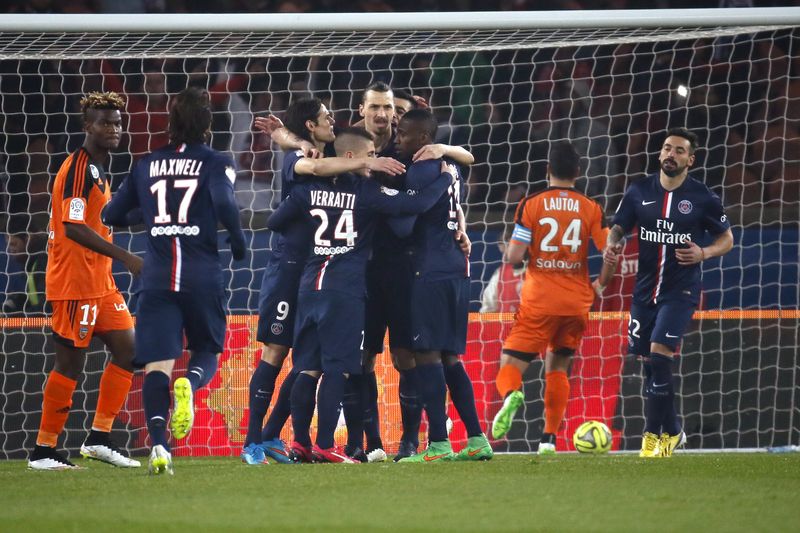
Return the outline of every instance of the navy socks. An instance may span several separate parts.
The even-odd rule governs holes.
[[[473,388],[472,383],[462,363],[459,361],[451,366],[446,366],[444,370],[447,386],[450,392],[451,399],[462,421],[465,425],[467,431],[468,437],[474,437],[479,436],[483,433],[480,424],[476,408]]]
[[[264,423],[264,418],[267,412],[273,393],[277,377],[281,369],[262,360],[261,359],[251,378],[249,386],[249,407],[248,430],[245,445],[262,442],[262,431]]]
[[[188,363],[186,377],[190,381],[193,391],[196,391],[209,383],[213,378],[217,370],[218,364],[217,354],[206,352],[193,352]]]
[[[170,377],[160,371],[153,371],[146,374],[142,386],[142,393],[146,423],[152,446],[161,445],[169,450],[166,428],[171,398],[169,389]]]

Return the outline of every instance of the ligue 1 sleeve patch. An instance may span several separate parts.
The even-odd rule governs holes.
[[[86,206],[85,201],[81,198],[73,198],[70,202],[69,206],[68,215],[68,220],[81,221],[81,222],[85,220],[85,212]]]
[[[235,184],[236,174],[235,170],[231,167],[230,166],[226,166],[225,170],[225,174],[232,184]]]

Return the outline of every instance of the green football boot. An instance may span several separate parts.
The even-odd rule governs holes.
[[[173,387],[173,411],[171,419],[171,425],[172,435],[174,439],[179,440],[185,438],[190,432],[192,428],[194,419],[194,413],[193,394],[190,381],[186,377],[182,377],[175,380]]]
[[[506,397],[502,407],[498,412],[495,417],[492,424],[492,435],[494,439],[499,439],[507,434],[511,426],[515,413],[524,404],[524,395],[522,391],[518,390],[512,392]]]
[[[488,440],[484,434],[469,438],[467,444],[456,456],[454,460],[459,461],[486,461],[491,460],[494,454],[491,446]]]
[[[431,442],[428,448],[422,452],[411,456],[400,459],[399,463],[426,463],[450,461],[454,459],[455,455],[452,450],[451,444],[449,440],[444,441]]]

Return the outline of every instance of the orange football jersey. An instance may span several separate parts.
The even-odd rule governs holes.
[[[48,246],[48,263],[46,273],[46,296],[48,300],[76,300],[101,297],[114,292],[116,288],[112,275],[112,259],[82,246],[67,237],[65,233],[65,223],[84,224],[108,241],[112,242],[112,230],[101,223],[101,212],[111,196],[110,185],[106,178],[103,166],[91,160],[91,155],[81,147],[67,158],[58,171],[52,190]]]
[[[581,315],[588,312],[593,302],[594,292],[590,285],[587,262],[589,239],[593,240],[598,249],[604,248],[608,232],[602,207],[598,203],[572,188],[551,187],[541,192],[527,197],[520,202],[515,215],[515,228],[511,240],[528,246],[529,259],[526,276],[522,289],[522,305],[532,311],[555,316]]]

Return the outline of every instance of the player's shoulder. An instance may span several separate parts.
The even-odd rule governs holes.
[[[694,193],[716,198],[718,195],[712,190],[702,181],[691,174],[689,174],[686,179],[686,183],[688,190]]]
[[[659,173],[653,173],[633,180],[628,184],[627,192],[641,192],[649,188],[654,187],[657,182],[659,182]]]
[[[604,209],[603,208],[602,204],[582,191],[573,187],[572,188],[566,189],[550,188],[553,190],[566,191],[570,195],[577,198],[584,205],[588,206],[593,209],[598,209],[602,213]]]

